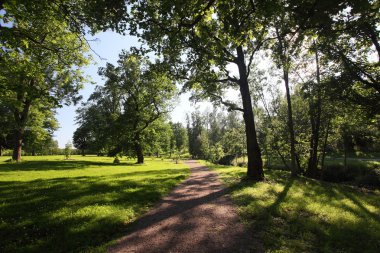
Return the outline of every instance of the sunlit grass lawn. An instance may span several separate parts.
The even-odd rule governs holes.
[[[113,158],[89,156],[84,157],[76,156],[71,160],[64,160],[62,155],[53,157],[25,157],[25,161],[19,164],[11,164],[4,162],[6,158],[0,156],[0,252],[102,252],[112,241],[128,230],[129,224],[161,198],[188,175],[189,170],[185,164],[176,164],[168,160],[163,161],[147,159],[145,165],[135,165],[132,161],[122,160],[121,164],[116,165],[112,164]]]
[[[363,192],[347,186],[311,180],[306,178],[290,179],[288,172],[265,170],[267,181],[256,183],[240,179],[245,175],[246,168],[221,166],[207,164],[212,168],[219,172],[221,177],[231,189],[232,198],[236,201],[242,218],[252,230],[252,236],[260,238],[267,252],[345,252],[380,252],[380,191],[370,192]]]

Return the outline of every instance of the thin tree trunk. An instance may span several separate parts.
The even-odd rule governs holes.
[[[277,26],[276,28],[276,33],[279,44],[281,63],[282,61],[283,74],[283,78],[285,85],[286,91],[287,107],[288,115],[288,119],[287,121],[290,139],[290,143],[291,167],[291,174],[293,177],[297,176],[299,172],[296,163],[295,137],[293,120],[292,113],[292,108],[290,92],[289,83],[289,60],[286,54],[287,54],[286,49],[284,46],[282,39],[283,39],[279,32]]]
[[[329,118],[326,128],[326,132],[324,140],[322,155],[321,162],[321,167],[323,171],[324,169],[324,165],[326,153],[327,144],[328,138],[330,127],[330,120]]]
[[[288,71],[284,65],[283,75],[285,84],[286,92],[287,105],[288,117],[288,126],[290,138],[290,145],[291,151],[290,149],[291,159],[291,174],[293,177],[298,175],[298,169],[296,165],[296,159],[295,140],[294,127],[292,113],[292,108],[290,92],[289,83],[289,75]]]
[[[321,119],[321,106],[322,108],[320,85],[320,72],[318,52],[316,48],[315,56],[316,62],[316,69],[317,85],[316,89],[317,93],[317,100],[315,103],[317,111],[314,110],[314,103],[311,97],[309,109],[310,120],[312,131],[310,142],[310,153],[308,165],[307,176],[314,178],[318,177],[318,154],[319,138]]]
[[[244,54],[242,46],[237,46],[237,63],[239,71],[240,79],[239,78],[240,93],[242,98],[243,106],[243,116],[245,124],[246,137],[247,143],[247,153],[248,157],[247,176],[252,179],[257,180],[264,180],[263,166],[260,148],[258,144],[253,111],[252,104],[247,76],[247,71],[245,61]]]
[[[347,149],[345,145],[344,150],[344,169],[347,170]]]
[[[265,144],[264,152],[265,150],[266,160],[266,168],[269,168],[270,164],[270,159],[268,149]]]
[[[269,127],[274,133],[275,131],[275,129],[272,122],[272,118],[271,116],[268,108],[263,95],[261,95],[263,104],[264,104],[264,107],[267,113],[267,115],[269,119]],[[280,147],[274,142],[272,146],[273,149],[276,150],[276,151],[280,157],[286,169],[289,170],[289,167],[285,159],[280,150]]]
[[[0,156],[2,156],[2,152],[3,148],[4,147],[0,146]]]
[[[310,111],[309,113],[312,132],[310,139],[310,144],[309,157],[308,166],[306,174],[308,177],[315,178],[317,173],[317,153],[316,146],[319,145],[315,142],[319,141],[317,139],[316,127],[313,114],[312,105],[310,105]]]
[[[348,137],[346,132],[344,129],[344,142],[343,140],[344,144],[343,142],[344,146],[344,169],[347,170],[347,151],[348,141]]]
[[[285,168],[289,170],[290,169],[287,163],[285,158],[280,151],[278,146],[276,144],[276,150],[282,161],[285,167]]]
[[[298,173],[303,173],[303,168],[302,170],[300,159],[298,154],[296,152],[295,156],[296,160],[295,158],[298,170]]]
[[[82,149],[81,152],[82,152],[82,156],[85,156],[85,149]]]

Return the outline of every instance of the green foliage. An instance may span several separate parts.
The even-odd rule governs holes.
[[[187,131],[189,142],[189,152],[193,158],[203,158],[207,155],[204,153],[202,153],[201,146],[202,146],[200,142],[202,141],[201,136],[202,132],[205,132],[204,123],[199,111],[194,111],[191,115],[187,115]],[[203,146],[205,150],[208,146],[204,144]],[[203,138],[203,140],[207,141],[207,139]]]
[[[117,165],[112,165],[112,158],[91,156],[85,157],[77,156],[72,160],[63,160],[62,156],[27,157],[24,162],[17,164],[12,164],[0,162],[0,188],[2,193],[0,197],[0,215],[1,219],[0,224],[1,252],[103,252],[112,241],[120,237],[129,229],[131,222],[144,213],[155,203],[188,175],[189,170],[185,164],[175,164],[171,161],[149,160],[143,165],[136,165],[123,161]]]
[[[132,152],[143,160],[143,150],[158,153],[169,150],[171,134],[171,129],[163,120],[167,113],[171,111],[176,91],[176,87],[173,81],[167,76],[164,65],[159,62],[151,63],[146,56],[142,56],[136,49],[131,52],[123,51],[116,67],[108,62],[107,67],[99,69],[99,73],[105,80],[105,86],[98,86],[85,105],[78,110],[77,122],[80,126],[74,135],[78,148],[80,143],[84,144],[84,140],[91,149],[99,151],[105,148],[110,156]]]
[[[207,110],[202,113],[197,110],[187,117],[188,123],[187,127],[189,142],[189,152],[194,157],[208,160],[216,163],[220,162],[230,164],[234,158],[244,155],[246,148],[245,132],[242,120],[237,113],[233,111],[226,114],[214,107],[212,112],[207,111]]]
[[[72,149],[72,144],[73,143],[69,142],[65,144],[65,150],[64,148],[65,158],[68,159],[71,157]]]
[[[0,96],[1,106],[5,106],[13,118],[7,118],[8,124],[11,128],[15,143],[18,147],[15,151],[13,159],[20,160],[20,153],[24,137],[25,130],[29,130],[29,146],[42,141],[47,134],[46,129],[55,130],[57,126],[52,111],[64,103],[77,102],[80,97],[77,93],[85,81],[83,74],[80,68],[88,64],[89,60],[87,44],[85,40],[81,35],[71,30],[71,23],[64,14],[58,12],[54,4],[49,5],[44,1],[39,2],[21,1],[8,1],[3,5],[4,13],[1,19],[0,31],[2,35],[0,39]]]
[[[179,123],[172,123],[171,126],[173,134],[172,136],[170,148],[172,149],[176,149],[178,151],[184,151],[188,146],[188,138],[186,129],[182,124],[182,123],[177,122]]]
[[[73,135],[73,143],[74,147],[81,150],[83,155],[84,155],[85,150],[88,149],[88,148],[90,144],[90,137],[87,129],[82,125],[76,129]]]

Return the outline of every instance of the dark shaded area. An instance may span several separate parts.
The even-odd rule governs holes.
[[[61,160],[51,161],[25,161],[20,163],[16,163],[0,164],[0,172],[13,171],[35,171],[58,170],[74,170],[90,166],[107,166],[111,165],[118,166],[136,166],[135,162],[129,162],[114,164],[111,162],[87,161],[79,160],[81,161],[73,160],[65,160]]]
[[[93,176],[68,177],[49,179],[43,179],[24,182],[13,181],[5,182],[0,182],[0,252],[71,252],[88,251],[119,237],[128,230],[130,218],[124,213],[133,212],[129,215],[140,213],[157,201],[181,179],[184,179],[187,169],[163,169],[165,170],[135,171],[110,175]],[[62,169],[73,169],[91,165],[104,165],[106,164],[78,161],[70,161],[66,162],[58,161],[59,165],[54,162],[42,162],[42,170],[51,169],[64,163]],[[36,170],[31,166],[37,162],[27,162],[17,166],[21,171],[21,166],[27,165],[23,170]],[[130,180],[129,176],[137,176],[136,180]],[[3,165],[1,171],[6,171]],[[148,173],[150,178],[144,178]],[[116,166],[125,166],[124,163]],[[13,170],[13,164],[9,170]]]
[[[323,169],[318,169],[316,178],[324,181],[337,183],[341,183],[353,185],[370,188],[380,188],[380,165],[374,162],[378,160],[377,158],[348,158],[346,167],[342,158],[332,158],[327,160],[325,165]],[[271,163],[267,168],[271,170],[280,170],[287,171],[288,169],[283,165],[279,159],[273,159],[272,157]]]

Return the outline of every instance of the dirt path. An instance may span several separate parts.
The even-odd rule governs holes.
[[[238,217],[234,206],[231,202],[227,195],[227,191],[222,185],[218,178],[216,173],[209,171],[207,167],[201,165],[195,161],[187,161],[191,169],[191,176],[177,187],[174,190],[171,194],[166,197],[144,216],[136,222],[130,234],[120,239],[117,244],[110,248],[108,252],[137,252],[135,253],[164,252],[172,253],[177,252],[221,252],[225,253],[232,252],[237,253],[258,252],[262,250],[249,250],[252,241],[245,230]]]

